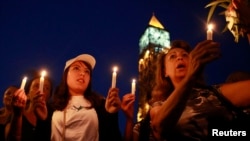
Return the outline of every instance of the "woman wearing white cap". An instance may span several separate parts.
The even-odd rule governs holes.
[[[105,140],[113,141],[117,141],[121,140],[121,135],[119,130],[118,121],[118,111],[120,107],[121,102],[118,94],[119,90],[116,88],[112,88],[109,90],[107,99],[100,95],[92,91],[91,82],[92,75],[92,71],[94,67],[96,62],[93,56],[86,54],[82,54],[67,61],[65,66],[62,80],[57,90],[54,95],[53,103],[55,110],[52,117],[52,125],[51,140],[54,141],[107,141]]]

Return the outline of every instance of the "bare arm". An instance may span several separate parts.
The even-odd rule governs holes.
[[[151,123],[155,134],[159,133],[160,134],[162,131],[163,126],[169,127],[166,129],[172,130],[182,113],[185,107],[186,102],[191,90],[190,87],[192,87],[192,80],[186,79],[181,84],[176,87],[174,91],[163,104],[159,109],[158,113],[161,113],[151,119]],[[160,136],[161,135],[156,135],[156,136]]]
[[[152,122],[153,129],[156,132],[160,134],[162,131],[163,126],[168,128],[163,128],[167,130],[172,130],[176,124],[182,113],[185,107],[185,105],[192,89],[192,87],[197,78],[200,74],[202,71],[205,64],[210,62],[220,57],[219,44],[211,41],[204,41],[200,43],[199,43],[194,50],[190,53],[189,66],[188,71],[185,77],[179,84],[175,85],[175,89],[168,98],[164,102],[159,111],[160,114],[154,118],[153,118],[151,124]]]
[[[124,139],[122,140],[127,141],[131,141],[131,140],[133,136],[133,128],[134,124],[133,120],[131,120],[127,119],[126,122],[125,128]]]
[[[11,122],[6,125],[5,132],[5,136],[7,141],[21,141],[22,125],[22,111],[25,107],[27,98],[26,95],[23,90],[19,89],[20,90],[17,90],[13,96],[13,100],[12,104],[13,108],[13,113],[12,117]]]
[[[226,98],[234,105],[237,107],[250,107],[250,80],[244,80],[246,81],[241,81],[233,83],[225,84],[223,84],[220,88],[221,92],[224,96]]]
[[[123,97],[121,105],[121,108],[124,114],[125,114],[126,120],[125,126],[124,139],[122,140],[126,141],[130,141],[132,140],[133,132],[134,120],[133,122],[134,114],[134,107],[135,95],[133,94],[125,94]]]

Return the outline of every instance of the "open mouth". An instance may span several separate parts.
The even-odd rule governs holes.
[[[177,67],[177,69],[185,68],[186,66],[183,64],[178,64]]]

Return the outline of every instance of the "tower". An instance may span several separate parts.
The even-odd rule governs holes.
[[[154,14],[153,14],[149,22],[148,26],[141,37],[139,41],[139,60],[138,64],[139,76],[139,101],[137,119],[139,121],[144,118],[149,108],[149,106],[147,103],[151,96],[151,92],[155,82],[155,77],[156,63],[158,54],[166,49],[170,46],[170,35],[168,31],[164,29],[164,27],[159,21]]]

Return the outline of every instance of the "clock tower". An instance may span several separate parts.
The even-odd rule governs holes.
[[[139,121],[144,118],[149,108],[148,101],[151,97],[151,92],[153,87],[155,83],[155,74],[157,57],[159,53],[168,49],[170,45],[170,35],[169,33],[159,21],[154,14],[153,14],[149,22],[148,26],[141,37],[139,41],[139,67],[138,65],[139,73],[139,79],[138,83],[139,89],[139,103],[138,108],[139,108],[137,116],[137,121]]]

